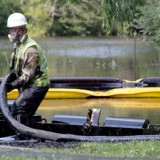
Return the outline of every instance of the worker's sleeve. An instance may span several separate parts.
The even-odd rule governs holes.
[[[27,49],[25,53],[23,66],[22,67],[22,74],[18,79],[19,82],[23,84],[27,83],[29,80],[35,76],[36,71],[38,63],[38,51],[36,47],[31,47]]]

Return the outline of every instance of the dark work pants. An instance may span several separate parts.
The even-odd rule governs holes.
[[[19,121],[21,121],[21,123],[26,123],[26,121],[30,121],[38,108],[40,104],[44,98],[49,88],[47,87],[33,87],[31,88],[27,88],[23,89],[17,99],[16,99],[11,107],[11,111],[14,117]],[[16,117],[19,117],[20,115],[21,120]]]

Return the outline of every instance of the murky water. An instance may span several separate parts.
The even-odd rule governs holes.
[[[67,39],[53,39],[53,41],[50,39],[43,41],[42,46],[48,50],[46,50],[49,61],[50,74],[51,76],[68,77],[92,76],[93,77],[116,77],[122,79],[126,79],[133,80],[138,79],[143,77],[154,76],[160,75],[160,59],[159,55],[156,51],[156,49],[151,46],[148,42],[139,41],[139,40],[134,41],[133,39],[106,39],[94,38],[90,39],[86,38],[82,39],[69,38]]]
[[[48,61],[49,69],[49,73],[50,77],[115,77],[120,79],[124,79],[133,80],[145,77],[152,77],[160,75],[160,58],[159,54],[156,49],[147,42],[142,41],[138,40],[134,41],[133,39],[126,39],[110,38],[106,39],[102,38],[73,38],[47,38],[39,40],[38,41],[45,50]],[[101,121],[104,121],[105,117],[110,116],[120,117],[141,118],[149,119],[150,121],[155,123],[160,122],[159,116],[160,114],[160,98],[149,98],[125,99],[119,98],[121,99],[78,99],[44,100],[41,105],[37,112],[41,114],[49,120],[51,120],[53,115],[62,113],[65,114],[74,114],[87,115],[88,109],[91,108],[97,108],[101,109]],[[2,77],[8,73],[8,69],[10,53],[12,49],[12,46],[8,40],[9,39],[0,39],[0,46],[1,50],[0,59],[0,77]]]
[[[156,49],[147,41],[146,42],[138,40],[129,39],[121,38],[123,39],[113,38],[104,39],[102,38],[44,38],[46,39],[37,40],[41,45],[45,51],[48,61],[49,69],[49,73],[50,77],[90,77],[116,77],[122,79],[135,80],[143,77],[156,76],[160,75],[160,56]],[[12,45],[10,43],[8,39],[0,39],[0,47],[1,51],[0,58],[0,77],[2,77],[8,73],[8,69],[10,53],[12,49]]]
[[[160,98],[107,98],[109,99],[106,98],[102,99],[66,99],[44,100],[41,105],[42,106],[38,109],[38,113],[42,115],[47,118],[47,120],[51,121],[53,116],[56,114],[67,114],[86,115],[87,117],[88,109],[98,108],[96,109],[101,109],[101,111],[100,122],[103,123],[106,117],[119,117],[138,118],[149,119],[150,122],[155,123],[160,123],[160,117],[159,119],[160,112],[160,108],[159,101],[160,103]]]

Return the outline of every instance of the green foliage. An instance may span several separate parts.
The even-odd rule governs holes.
[[[50,27],[52,24],[52,20],[50,14],[51,4],[50,0],[45,0],[45,4],[43,0],[28,0],[24,6],[22,6],[22,7],[27,18],[28,22],[28,29],[29,33],[33,36],[46,36]]]
[[[22,12],[21,7],[20,9],[20,4],[19,0],[13,0],[15,1],[7,0],[1,0],[0,7],[0,36],[6,36],[8,33],[7,23],[7,19],[10,14],[14,12]]]
[[[141,14],[142,14],[139,20],[139,22],[138,22],[143,29],[143,33],[146,35],[147,35],[151,36],[156,43],[159,44],[160,40],[160,5],[159,0],[155,0],[153,1],[148,1],[147,5],[144,6],[141,11],[142,11]]]
[[[122,33],[123,31],[124,25],[128,27],[133,23],[135,16],[136,13],[139,12],[138,7],[139,5],[143,5],[144,4],[143,0],[108,0],[102,0],[101,3],[101,13],[104,19],[103,23],[104,25],[107,29],[110,34],[112,31],[116,31],[118,33]]]
[[[28,28],[29,33],[33,36],[76,36],[74,35],[83,36],[98,36],[113,35],[126,34],[135,35],[139,32],[153,37],[153,39],[156,43],[160,43],[160,5],[159,0],[149,1],[151,0],[94,0],[90,1],[86,0],[26,0],[1,0],[0,7],[1,10],[0,15],[0,36],[5,36],[8,34],[8,30],[6,26],[6,22],[9,15],[14,12],[21,12],[25,14],[29,23]]]
[[[95,35],[101,36],[99,35],[104,35],[107,33],[106,32],[102,27],[102,20],[103,20],[99,13],[100,13],[99,8],[100,1],[99,0],[97,1],[93,0],[92,3],[91,3],[87,1],[80,1],[76,0],[74,1],[63,1],[63,3],[62,5],[62,1],[57,1],[57,3],[55,3],[55,7],[57,10],[58,16],[56,17],[54,17],[54,21],[53,26],[51,32],[52,32],[57,35],[66,36],[80,35],[82,36]]]

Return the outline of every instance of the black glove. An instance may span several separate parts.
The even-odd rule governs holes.
[[[18,78],[16,73],[12,71],[11,71],[10,75],[7,81],[7,83],[12,83],[13,82]]]
[[[14,89],[19,88],[20,85],[18,81],[16,80],[11,83],[6,83],[6,88],[7,92],[9,92]]]
[[[6,91],[9,92],[12,90],[13,90],[12,85],[8,83],[6,83],[5,87],[6,85]]]

